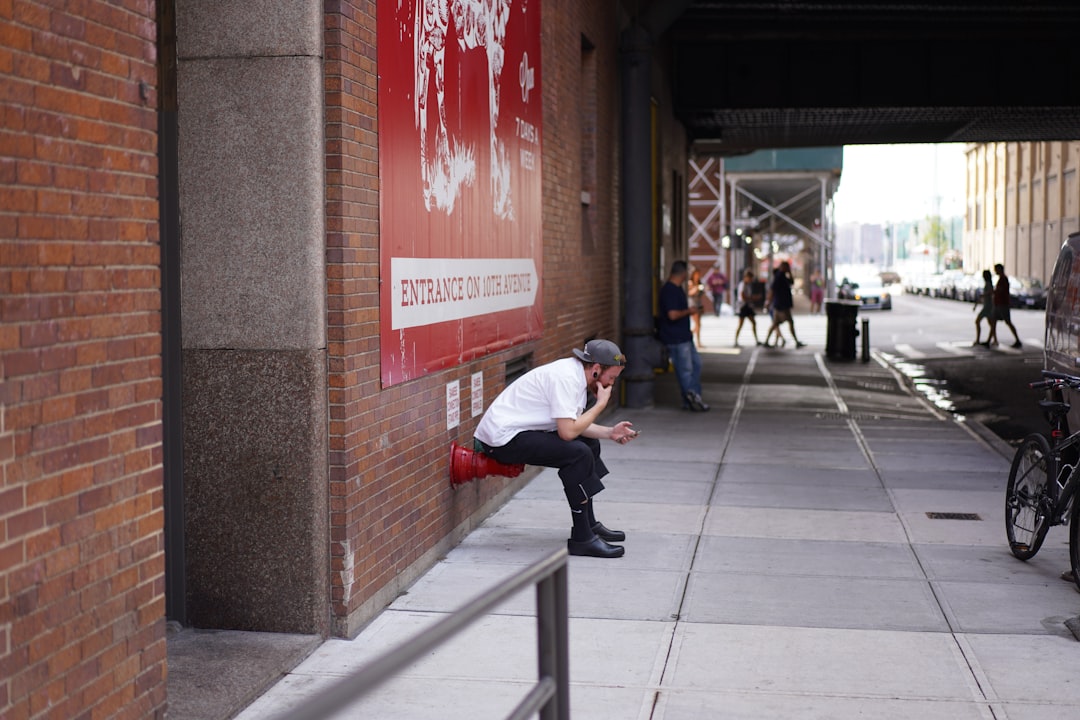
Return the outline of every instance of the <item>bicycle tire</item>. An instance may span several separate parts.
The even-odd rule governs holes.
[[[1019,559],[1027,560],[1035,556],[1041,547],[1051,523],[1054,510],[1052,498],[1048,495],[1050,478],[1055,478],[1057,469],[1048,441],[1041,434],[1031,434],[1026,437],[1017,449],[1010,470],[1005,496],[1005,520],[1007,536],[1011,552]]]

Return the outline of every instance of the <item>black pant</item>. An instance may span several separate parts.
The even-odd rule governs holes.
[[[532,431],[522,431],[504,446],[489,449],[488,453],[497,461],[508,464],[529,464],[538,466],[558,468],[568,502],[572,507],[583,503],[605,488],[601,480],[609,472],[600,457],[600,441],[582,436],[570,441],[562,440],[556,432]]]

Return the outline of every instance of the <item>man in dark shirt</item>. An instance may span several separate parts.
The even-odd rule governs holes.
[[[994,271],[999,276],[993,291],[993,314],[990,324],[987,346],[998,343],[996,326],[999,321],[1005,323],[1013,333],[1015,341],[1011,347],[1016,348],[1021,348],[1022,344],[1018,336],[1017,330],[1011,321],[1009,281],[1002,264],[998,263],[994,267]]]
[[[699,412],[711,409],[701,397],[701,359],[694,344],[690,323],[690,316],[703,312],[700,306],[690,307],[683,285],[688,277],[688,264],[680,260],[673,263],[669,277],[659,294],[659,339],[667,346],[678,380],[684,402],[683,407]]]
[[[780,337],[779,327],[783,322],[787,322],[792,336],[796,343],[796,347],[804,347],[805,343],[799,341],[796,335],[792,314],[793,302],[793,297],[791,289],[792,282],[790,266],[787,261],[782,261],[780,265],[774,272],[773,280],[770,286],[767,302],[773,308],[773,323],[766,336],[766,344],[767,346],[769,337],[774,331]]]

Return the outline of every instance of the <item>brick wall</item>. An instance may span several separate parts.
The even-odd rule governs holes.
[[[621,256],[617,233],[618,104],[615,4],[552,0],[542,2],[544,119],[543,138],[544,253],[543,278],[544,331],[542,339],[452,369],[383,389],[379,377],[379,212],[375,0],[327,3],[325,50],[327,166],[327,273],[330,437],[332,611],[336,634],[349,636],[499,502],[501,497],[524,482],[491,478],[452,490],[448,478],[448,452],[451,441],[468,444],[476,422],[464,411],[460,427],[446,430],[445,385],[456,380],[461,384],[461,408],[470,407],[469,378],[473,372],[484,372],[485,407],[503,387],[506,362],[530,352],[537,364],[563,356],[591,335],[617,336]],[[581,49],[583,33],[596,45],[597,103],[595,254],[583,260],[581,229]]]
[[[567,354],[569,348],[582,344],[587,337],[598,336],[619,339],[622,265],[621,238],[618,232],[619,187],[617,173],[619,165],[618,147],[620,127],[618,55],[618,30],[614,3],[583,3],[572,0],[543,0],[543,24],[544,142],[543,169],[544,236],[544,346],[546,359]],[[595,148],[595,185],[591,191],[590,212],[595,214],[593,250],[583,253],[581,192],[589,182],[591,162],[583,178],[582,143],[589,137]],[[594,46],[585,69],[594,76],[595,100],[585,110],[595,110],[595,126],[590,128],[582,111],[583,99],[583,38]]]
[[[0,616],[0,716],[7,718],[145,718],[163,715],[166,698],[163,580],[158,236],[154,3],[146,1],[64,3],[0,1],[0,334]]]

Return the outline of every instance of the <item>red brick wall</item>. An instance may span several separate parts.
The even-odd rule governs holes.
[[[486,406],[503,387],[506,361],[531,352],[538,364],[565,355],[593,334],[617,337],[621,255],[617,234],[618,105],[615,3],[543,0],[544,181],[543,339],[459,367],[385,389],[381,387],[379,362],[379,203],[375,0],[342,0],[326,4],[325,71],[327,134],[327,270],[330,438],[332,605],[336,634],[349,635],[381,605],[373,602],[454,531],[475,520],[479,511],[510,484],[494,477],[451,490],[448,477],[448,452],[451,441],[470,444],[475,422],[470,416],[469,375],[484,371]],[[585,32],[597,46],[598,127],[595,254],[583,260],[581,229],[581,37]],[[445,385],[455,380],[461,383],[462,425],[446,430]]]
[[[576,0],[543,0],[543,46],[544,120],[543,191],[544,213],[544,359],[562,356],[589,337],[598,336],[619,340],[621,321],[622,252],[618,221],[620,187],[618,182],[620,121],[618,49],[619,33],[614,2],[580,2]],[[583,253],[581,192],[590,182],[582,173],[582,139],[595,133],[595,184],[590,190],[595,233],[592,252]],[[592,44],[595,99],[582,96],[582,37]],[[583,126],[583,102],[595,106],[595,127]]]
[[[78,4],[8,0],[0,2],[0,359],[2,414],[0,418],[0,716],[7,718],[145,718],[163,715],[165,703],[164,580],[163,576],[158,235],[154,2],[89,0]]]

